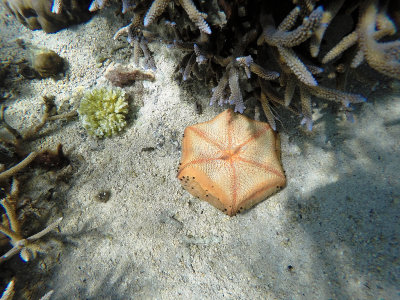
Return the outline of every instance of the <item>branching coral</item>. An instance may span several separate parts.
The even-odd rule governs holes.
[[[180,66],[181,78],[186,81],[192,78],[214,86],[210,102],[222,104],[229,103],[235,106],[235,111],[244,112],[246,99],[257,91],[266,116],[272,127],[276,128],[273,105],[283,106],[301,116],[301,123],[311,130],[312,126],[312,106],[314,97],[336,102],[348,118],[352,119],[352,104],[366,101],[363,96],[343,91],[344,83],[336,90],[331,79],[341,72],[347,73],[347,66],[356,67],[365,60],[374,70],[393,78],[400,78],[400,40],[380,41],[395,35],[396,26],[387,13],[387,7],[399,7],[391,5],[392,0],[384,1],[374,0],[349,2],[342,0],[335,1],[319,0],[293,0],[291,5],[289,0],[271,3],[259,0],[249,1],[143,0],[134,1],[122,0],[122,12],[134,14],[130,24],[116,32],[115,38],[125,34],[133,48],[134,63],[138,64],[141,51],[145,57],[145,66],[155,69],[155,65],[147,45],[150,41],[160,40],[187,53]],[[335,23],[337,16],[351,13],[350,18],[355,19],[353,31],[344,36],[344,38],[328,52],[323,42],[331,40],[331,26],[341,26]],[[358,45],[358,51],[351,63],[341,62],[340,67],[335,64],[343,52],[354,45]],[[155,27],[149,26],[164,18],[168,28],[166,36],[156,36],[159,32],[154,34]],[[104,0],[92,0],[90,7],[91,11],[101,9],[110,1]],[[279,79],[279,85],[265,83],[274,79]],[[191,21],[185,23],[182,12],[188,16]],[[399,11],[389,12],[394,17],[399,16]],[[60,0],[54,0],[54,7],[58,7]],[[329,70],[337,69],[338,74]],[[177,10],[174,5],[181,6]]]
[[[114,89],[98,88],[100,89],[95,89],[85,94],[81,100],[81,103],[78,112],[83,125],[91,135],[98,137],[109,137],[121,131],[127,125],[125,118],[128,111],[128,104],[125,92],[120,89]]]
[[[6,287],[4,291],[1,296],[0,300],[11,300],[13,297],[15,293],[14,289],[15,281],[13,280],[11,280]]]
[[[360,6],[360,15],[357,27],[354,31],[347,35],[333,48],[326,54],[322,60],[323,63],[328,63],[340,55],[346,50],[358,43],[359,49],[350,66],[354,68],[361,64],[365,58],[367,62],[371,67],[385,75],[395,78],[400,79],[400,40],[380,43],[378,40],[386,36],[394,35],[396,31],[395,25],[387,15],[385,6],[378,13],[378,1],[368,1]]]
[[[198,11],[192,0],[178,0],[178,2],[184,9],[190,18],[196,25],[201,31],[207,34],[211,34],[211,30],[205,19],[207,15]],[[144,26],[147,26],[154,22],[154,20],[158,18],[163,12],[171,0],[154,0],[146,14],[144,18]]]
[[[36,241],[57,227],[62,220],[61,217],[41,231],[27,238],[23,238],[21,228],[16,213],[16,207],[18,200],[19,185],[17,180],[14,177],[11,192],[6,194],[6,197],[1,200],[0,203],[4,209],[6,218],[3,217],[3,221],[0,225],[0,232],[8,237],[12,246],[14,246],[9,251],[0,257],[0,264],[10,258],[15,254],[19,253],[22,260],[26,262],[36,257],[37,253],[41,251],[41,248],[34,242]]]

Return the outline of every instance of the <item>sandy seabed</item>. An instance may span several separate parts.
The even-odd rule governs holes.
[[[17,282],[17,288],[39,286],[38,297],[54,289],[53,299],[339,299],[394,299],[400,297],[400,221],[400,95],[398,82],[381,78],[376,86],[355,86],[368,97],[368,102],[357,107],[355,124],[342,120],[327,109],[315,109],[315,126],[310,134],[299,128],[298,119],[283,113],[282,145],[282,159],[287,178],[287,187],[250,210],[233,217],[228,217],[207,203],[194,198],[183,189],[175,176],[181,153],[181,137],[186,126],[209,120],[225,109],[209,106],[210,88],[195,82],[182,84],[173,78],[176,66],[183,54],[160,43],[154,43],[149,46],[155,54],[157,69],[155,82],[138,82],[125,90],[130,96],[131,109],[128,128],[121,135],[101,140],[89,136],[78,120],[49,124],[50,131],[32,143],[32,149],[53,148],[61,142],[75,172],[67,184],[55,187],[46,179],[27,186],[27,194],[40,195],[50,188],[57,189],[51,200],[58,203],[51,220],[63,215],[60,231],[43,240],[59,239],[54,250],[39,256],[33,263],[25,264],[16,256],[11,262],[26,274],[24,281]],[[112,62],[129,63],[132,59],[129,46],[112,52],[127,42],[112,40],[113,33],[129,22],[115,16],[113,7],[102,11],[86,23],[52,34],[28,30],[8,15],[1,4],[0,58],[16,58],[25,53],[17,46],[16,39],[23,39],[26,43],[51,49],[68,61],[68,72],[59,79],[21,80],[17,82],[18,98],[7,100],[6,120],[14,127],[21,131],[38,122],[42,113],[41,95],[54,95],[56,106],[70,109],[77,106],[79,91],[110,85],[104,78],[105,69]],[[96,200],[96,195],[103,191],[111,191],[111,198],[105,203]],[[203,107],[203,114],[196,113],[195,101]]]

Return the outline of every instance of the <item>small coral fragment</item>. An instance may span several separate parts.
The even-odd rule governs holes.
[[[83,125],[87,129],[90,134],[100,138],[111,136],[121,131],[126,125],[125,117],[128,112],[128,101],[127,103],[125,92],[120,89],[111,89],[102,88],[98,89],[94,89],[83,96],[78,112]]]

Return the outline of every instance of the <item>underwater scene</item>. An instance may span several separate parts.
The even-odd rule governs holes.
[[[400,299],[400,0],[288,0],[276,1],[254,0],[0,0],[0,300],[23,299]]]

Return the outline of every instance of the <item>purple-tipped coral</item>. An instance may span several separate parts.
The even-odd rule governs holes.
[[[247,99],[257,95],[267,118],[272,127],[276,129],[274,106],[281,106],[299,115],[301,122],[310,131],[313,125],[313,102],[318,98],[336,103],[347,118],[352,120],[352,105],[365,101],[363,96],[345,91],[345,84],[350,69],[361,65],[364,61],[372,68],[389,77],[400,79],[400,42],[395,35],[399,21],[400,9],[395,0],[383,1],[376,0],[360,1],[352,1],[304,0],[272,2],[259,0],[228,1],[158,0],[121,0],[122,13],[133,15],[131,23],[119,30],[115,36],[127,35],[128,42],[134,47],[134,61],[138,65],[141,52],[145,57],[145,67],[155,69],[155,65],[147,44],[156,39],[165,42],[168,46],[181,49],[187,53],[179,67],[182,80],[200,80],[213,87],[210,103],[227,104],[234,105],[236,111],[244,113]],[[354,23],[352,30],[341,32],[341,24],[335,21],[342,15]],[[90,12],[106,7],[108,0],[93,0],[90,4]],[[154,33],[155,24],[163,20],[167,26],[161,37]],[[335,30],[344,37],[336,45],[331,42]],[[53,10],[57,12],[63,4],[61,0],[54,0]],[[350,61],[350,55],[342,55],[351,48],[358,48]]]

